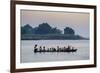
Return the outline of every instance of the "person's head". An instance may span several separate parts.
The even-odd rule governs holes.
[[[37,46],[37,44],[34,45]]]
[[[42,47],[45,48],[45,47],[46,46]]]

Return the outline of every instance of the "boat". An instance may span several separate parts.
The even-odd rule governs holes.
[[[73,47],[71,49],[71,46],[68,46],[67,48],[65,47],[61,48],[60,49],[58,45],[57,48],[51,47],[53,48],[47,48],[44,46],[42,47],[41,45],[38,49],[36,44],[34,47],[34,53],[41,52],[39,53],[44,52],[76,52],[78,50]]]

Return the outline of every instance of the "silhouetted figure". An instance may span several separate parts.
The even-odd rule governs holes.
[[[37,44],[33,47],[36,48],[37,48]]]
[[[66,52],[66,47],[64,45],[63,50],[64,48],[64,52]]]
[[[65,49],[66,49],[65,45],[64,48]]]
[[[56,52],[59,52],[59,46],[57,46]]]
[[[59,50],[62,52],[64,52],[64,48],[63,47]]]
[[[43,48],[43,52],[46,52],[45,47],[44,45]]]
[[[55,53],[56,51],[55,47],[54,49],[53,49]]]
[[[71,48],[71,46],[68,46],[67,50],[70,50]]]
[[[52,51],[53,52],[57,51],[56,50],[53,46]]]
[[[46,52],[50,52],[50,49],[52,48],[48,49],[47,48]]]
[[[39,52],[42,52],[42,47],[40,45]]]
[[[38,49],[37,48],[37,43],[34,47],[34,52],[36,53]]]
[[[44,51],[47,52],[49,50],[50,53],[51,51],[50,50],[52,49],[48,48]]]

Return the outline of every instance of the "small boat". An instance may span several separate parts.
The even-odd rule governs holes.
[[[37,43],[34,47],[34,53],[41,52],[76,52],[77,50],[76,48],[75,50],[73,46],[71,50],[71,47],[69,45],[66,49],[66,47],[62,48],[61,49],[58,45],[57,48],[54,48],[54,47],[46,49],[44,45],[43,48],[41,45],[38,49],[37,47]]]
[[[41,50],[35,49],[34,50],[35,53],[40,52],[76,52],[78,50],[76,49],[64,50],[47,50],[49,49],[45,50]]]

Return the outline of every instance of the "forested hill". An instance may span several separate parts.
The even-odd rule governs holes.
[[[63,31],[65,33],[61,33],[63,32],[59,29],[55,27],[56,28],[51,27],[48,23],[41,23],[43,24],[39,24],[39,26],[34,28],[28,24],[25,25],[21,27],[21,39],[24,40],[57,40],[57,39],[61,40],[65,39],[70,40],[86,39],[88,38],[81,37],[83,36],[75,35],[75,30],[69,27],[65,27]]]

